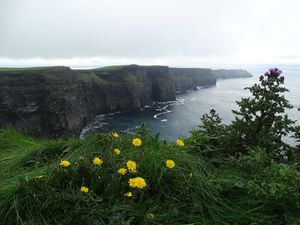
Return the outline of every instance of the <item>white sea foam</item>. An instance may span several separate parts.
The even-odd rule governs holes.
[[[169,107],[171,103],[170,104],[166,104],[164,107],[156,109],[156,111],[161,111],[163,112],[154,115],[153,118],[158,119],[160,118],[157,118],[161,115],[167,114],[173,112],[170,110],[168,110],[168,106]],[[174,103],[173,101],[172,103]]]

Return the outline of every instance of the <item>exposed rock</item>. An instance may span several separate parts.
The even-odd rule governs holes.
[[[194,89],[198,86],[214,85],[216,82],[216,77],[214,73],[211,69],[185,68],[171,68],[164,66],[146,66],[131,65],[127,66],[118,66],[87,70],[72,70],[66,67],[25,68],[21,69],[0,69],[0,127],[13,127],[22,132],[36,136],[53,137],[74,134],[79,134],[82,128],[92,119],[97,115],[105,113],[120,111],[137,111],[146,105],[151,105],[153,101],[170,101],[176,99],[176,91],[184,91],[190,89]],[[229,74],[218,71],[216,76],[221,77]],[[234,77],[241,72],[235,73]]]
[[[211,69],[193,68],[170,68],[170,73],[174,76],[175,82],[175,88],[177,92],[182,92],[188,90],[197,89],[198,86],[211,86],[216,84],[216,78],[214,74]]]

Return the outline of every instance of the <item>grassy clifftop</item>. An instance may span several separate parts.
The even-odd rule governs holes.
[[[85,140],[75,139],[49,141],[32,139],[10,130],[0,130],[0,137],[1,158],[0,165],[1,170],[0,197],[0,219],[5,224],[135,224],[152,224],[160,221],[166,224],[181,224],[194,219],[203,221],[200,211],[205,210],[214,211],[214,208],[206,208],[216,200],[206,198],[215,192],[210,174],[206,172],[206,163],[198,160],[190,155],[185,148],[180,148],[173,143],[166,143],[148,135],[138,136],[143,142],[138,148],[132,145],[132,137],[121,137],[115,138],[110,135],[94,135]],[[129,178],[142,177],[146,182],[146,187],[142,189],[130,187],[128,183]],[[130,172],[126,165],[129,160],[136,162],[137,166],[135,172]],[[172,169],[166,167],[166,160],[174,160],[176,166]],[[72,164],[67,167],[59,166],[61,160],[67,160]],[[100,165],[93,164],[94,157],[98,157],[104,162]],[[127,168],[126,175],[119,174],[117,170],[123,167]],[[87,193],[80,191],[83,186],[89,188]],[[119,156],[114,152],[115,147],[120,150]],[[123,195],[128,192],[132,192],[132,197]],[[195,185],[198,180],[202,180],[201,185]],[[190,210],[196,211],[190,215]]]
[[[110,134],[93,135],[84,140],[76,138],[53,140],[43,140],[33,139],[11,130],[0,130],[0,212],[1,224],[19,225],[88,224],[92,225],[125,224],[229,224],[299,224],[299,187],[300,173],[295,165],[276,163],[268,164],[268,158],[258,149],[249,155],[241,156],[237,158],[217,157],[206,157],[212,152],[219,152],[212,145],[208,145],[206,140],[196,136],[183,140],[185,145],[180,147],[174,142],[165,142],[142,131],[133,136],[124,136],[114,137]],[[137,136],[142,142],[140,146],[134,146],[132,142]],[[138,178],[134,187],[131,178]],[[200,155],[196,146],[202,146]],[[136,169],[132,163],[128,164],[129,160],[136,163]]]

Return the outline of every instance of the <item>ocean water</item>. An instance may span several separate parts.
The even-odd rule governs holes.
[[[236,102],[242,98],[250,95],[249,91],[243,89],[259,81],[258,77],[265,72],[266,67],[250,67],[246,69],[254,76],[251,78],[242,78],[218,80],[216,86],[205,88],[201,88],[195,91],[189,91],[183,94],[178,95],[176,101],[160,103],[154,103],[153,105],[145,107],[141,112],[127,113],[120,113],[97,116],[93,122],[89,126],[84,129],[83,134],[100,131],[109,131],[114,130],[126,132],[130,132],[135,129],[142,122],[147,123],[150,129],[152,134],[160,133],[161,139],[174,140],[180,137],[189,135],[189,131],[196,128],[200,123],[200,119],[204,113],[208,113],[211,109],[215,109],[220,115],[225,124],[229,124],[234,118],[231,109],[238,109]],[[292,119],[300,121],[300,112],[296,110],[300,107],[300,67],[281,67],[285,80],[285,87],[291,91],[285,94],[285,96],[295,108],[287,112]]]

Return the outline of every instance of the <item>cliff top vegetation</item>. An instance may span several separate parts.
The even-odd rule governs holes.
[[[151,136],[145,124],[132,136],[128,136],[116,131],[106,134],[93,134],[82,140],[76,137],[65,139],[37,139],[25,136],[13,130],[0,129],[0,217],[3,224],[24,224],[28,225],[53,224],[199,224],[300,224],[300,189],[299,146],[291,146],[283,141],[283,137],[292,132],[296,141],[300,141],[300,130],[284,111],[292,106],[285,98],[284,78],[278,69],[272,69],[260,77],[259,83],[247,88],[253,95],[238,102],[239,110],[234,111],[236,118],[231,124],[225,126],[215,110],[203,116],[200,127],[192,131],[190,137],[171,142],[160,140],[159,135]]]

